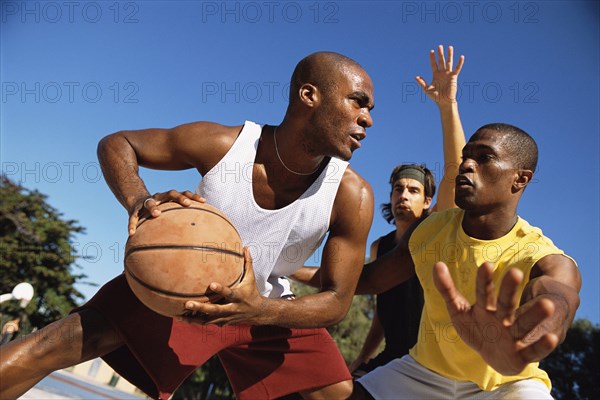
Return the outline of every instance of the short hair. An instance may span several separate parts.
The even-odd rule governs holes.
[[[290,82],[290,95],[289,99],[290,103],[295,101],[299,88],[306,83],[311,83],[326,93],[338,85],[338,72],[350,67],[364,68],[354,60],[341,54],[334,52],[316,52],[305,57],[297,64],[293,72]]]
[[[400,173],[408,169],[420,169],[424,174],[424,195],[431,198],[435,195],[436,187],[434,176],[430,170],[421,164],[403,164],[395,167],[390,176],[389,183],[393,189],[393,185],[399,178]],[[381,204],[380,208],[381,208],[382,215],[388,223],[392,223],[394,219],[391,208],[391,203],[387,203]],[[424,213],[425,215],[429,212],[425,209]]]
[[[514,166],[519,169],[526,169],[535,172],[538,160],[538,148],[534,139],[525,131],[515,126],[504,123],[491,123],[481,127],[476,131],[474,135],[484,130],[490,130],[501,133],[503,138],[500,146],[505,149],[509,155]]]

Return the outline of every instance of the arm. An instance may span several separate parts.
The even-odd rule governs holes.
[[[374,355],[384,338],[384,331],[377,313],[377,308],[375,305],[374,310],[374,314],[371,325],[360,352],[356,359],[350,364],[349,368],[350,372],[354,372],[361,364],[369,361]],[[377,258],[378,249],[381,238],[379,238],[371,244],[369,261],[375,261]]]
[[[289,276],[293,280],[306,285],[316,288],[320,288],[320,276],[319,267],[311,266],[304,266]]]
[[[196,168],[203,174],[224,155],[235,139],[240,127],[226,127],[211,123],[200,122],[180,126],[172,129],[149,129],[117,132],[102,139],[98,145],[97,153],[105,180],[117,199],[125,208],[130,216],[129,225],[129,233],[134,234],[138,219],[138,214],[144,206],[155,217],[161,213],[156,206],[163,201],[177,201],[184,205],[189,205],[189,199],[202,201],[201,197],[190,192],[181,193],[174,191],[155,195],[153,201],[143,202],[151,196],[138,173],[139,166],[165,170],[179,170]]]
[[[384,338],[384,331],[378,316],[376,309],[374,315],[371,325],[360,352],[356,359],[350,364],[349,368],[350,372],[354,372],[361,364],[367,362],[373,358],[379,346]]]
[[[554,312],[543,324],[543,329],[536,329],[536,336],[528,336],[528,340],[535,340],[546,332],[556,335],[560,343],[564,340],[567,332],[571,325],[580,302],[579,293],[581,286],[581,276],[577,267],[571,259],[562,255],[548,255],[539,260],[533,268],[530,274],[530,279],[524,289],[517,315],[518,316],[524,313],[537,303],[541,299],[549,299],[554,305]]]
[[[216,283],[211,284],[210,289],[225,297],[227,304],[217,304],[188,302],[185,307],[200,314],[200,318],[184,319],[188,322],[211,323],[222,325],[245,323],[255,325],[276,325],[284,327],[309,328],[333,325],[343,319],[351,304],[358,278],[362,269],[367,237],[373,216],[373,196],[371,186],[348,167],[339,188],[333,208],[329,235],[324,247],[320,272],[321,283],[319,292],[301,297],[294,300],[274,299],[263,297],[257,292],[249,253],[246,260],[247,271],[240,285],[231,289]]]
[[[436,103],[440,112],[443,136],[444,169],[443,176],[440,181],[437,199],[432,211],[439,211],[456,207],[454,200],[455,177],[458,173],[458,167],[461,162],[461,155],[462,149],[465,145],[465,137],[458,110],[458,104],[456,99],[458,82],[458,77],[464,63],[464,56],[460,56],[455,68],[453,68],[453,54],[454,50],[452,46],[448,46],[448,60],[445,59],[443,46],[439,45],[438,50],[438,61],[436,61],[434,49],[430,51],[430,61],[432,69],[432,82],[428,85],[422,77],[417,76],[416,80],[428,97]]]
[[[415,273],[415,266],[409,248],[409,240],[412,233],[425,217],[422,217],[414,222],[404,233],[396,247],[367,265],[363,269],[356,290],[356,294],[378,294],[386,291],[410,279]]]
[[[552,255],[542,258],[532,269],[533,280],[529,281],[520,297],[518,289],[524,277],[520,270],[512,269],[505,274],[497,295],[492,279],[494,267],[489,263],[485,263],[478,269],[476,288],[476,303],[472,305],[457,291],[445,264],[440,262],[434,266],[434,281],[437,288],[445,299],[448,312],[457,331],[464,342],[479,353],[490,366],[500,373],[506,375],[514,375],[520,373],[529,363],[539,361],[555,349],[571,324],[579,302],[581,279],[578,269],[572,261],[566,257],[558,255]],[[497,334],[492,341],[486,334],[492,327]]]

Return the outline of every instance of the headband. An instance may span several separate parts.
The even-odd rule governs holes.
[[[395,180],[402,179],[402,178],[413,179],[419,182],[425,187],[425,171],[421,167],[417,166],[408,165],[402,167],[395,176]]]

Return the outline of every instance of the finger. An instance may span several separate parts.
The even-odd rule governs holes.
[[[192,204],[190,198],[183,193],[175,190],[171,190],[166,193],[169,201],[172,201],[177,203],[183,206],[189,206]]]
[[[129,236],[135,234],[139,218],[137,213],[132,214],[129,219],[128,228]]]
[[[496,317],[501,320],[504,324],[506,326],[513,324],[516,310],[518,306],[520,297],[519,291],[517,290],[523,279],[523,272],[515,268],[511,268],[503,277],[498,297],[496,311]]]
[[[485,262],[478,268],[476,279],[476,302],[487,310],[491,311],[495,311],[496,307],[496,298],[495,287],[493,281],[493,266],[490,262]]]
[[[443,45],[439,45],[438,48],[438,70],[443,69],[440,67],[446,68],[446,62],[444,54],[444,50]]]
[[[233,297],[233,293],[232,289],[218,282],[212,282],[209,286],[210,291],[213,292],[218,295],[225,298],[230,299]]]
[[[442,296],[446,303],[447,308],[451,316],[455,314],[469,309],[470,305],[458,291],[455,287],[453,280],[448,270],[448,267],[442,262],[437,262],[433,268],[433,275],[435,286]]]
[[[523,361],[528,364],[532,362],[537,362],[544,358],[554,350],[558,346],[559,342],[558,336],[552,333],[547,333],[538,340],[530,345],[520,350],[519,353]]]
[[[554,313],[555,306],[553,302],[548,299],[541,298],[535,302],[525,311],[516,317],[512,327],[511,328],[512,337],[518,340],[531,341],[537,340],[543,334],[545,329],[543,325],[542,325],[545,320]]]
[[[158,209],[158,205],[162,202],[154,198],[154,196],[159,196],[159,194],[155,194],[155,195],[144,200],[142,208],[148,210],[148,211],[152,217],[158,217],[161,213],[162,212]]]
[[[430,50],[429,56],[430,60],[430,64],[433,72],[435,72],[439,70],[438,65],[435,58],[435,52],[434,50]]]
[[[206,201],[203,197],[197,194],[190,191],[184,191],[183,194],[184,195],[190,199],[194,201],[205,203]]]
[[[459,74],[463,66],[465,59],[464,55],[461,55],[458,60],[456,67],[453,72],[457,75]]]
[[[453,61],[453,53],[454,51],[453,46],[448,46],[448,58],[446,62],[446,67],[447,71],[452,71]]]
[[[416,76],[415,79],[416,81],[422,89],[422,90],[426,91],[428,86],[425,80],[420,76]]]
[[[185,302],[185,309],[190,311],[193,313],[188,314],[196,317],[213,318],[217,316],[221,316],[225,314],[227,309],[228,304],[224,305],[208,302],[190,301]]]

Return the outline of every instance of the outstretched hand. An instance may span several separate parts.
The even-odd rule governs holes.
[[[232,287],[223,286],[221,283],[214,282],[209,285],[211,291],[223,298],[222,304],[206,303],[192,301],[188,301],[185,306],[190,312],[190,316],[182,317],[181,321],[189,323],[202,324],[214,324],[222,326],[226,325],[243,323],[248,324],[260,324],[264,316],[264,307],[268,300],[259,293],[256,285],[251,256],[247,246],[244,250],[244,275],[240,283]]]
[[[150,197],[138,200],[137,202],[130,211],[128,226],[128,231],[130,236],[134,234],[140,218],[141,217],[149,215],[153,217],[158,217],[162,212],[157,208],[161,203],[170,202],[176,202],[183,206],[187,206],[191,205],[191,200],[204,203],[205,199],[199,195],[189,191],[179,192],[175,190],[170,190],[169,192],[157,193]]]
[[[464,63],[464,55],[459,57],[456,67],[453,68],[453,56],[454,51],[453,46],[448,46],[447,54],[448,58],[446,59],[444,53],[444,47],[440,44],[437,49],[438,59],[436,62],[435,51],[431,49],[429,54],[432,71],[432,81],[428,85],[425,80],[419,75],[415,79],[425,93],[439,106],[455,103],[457,94],[458,84],[458,76]]]
[[[491,263],[483,263],[477,271],[476,292],[476,303],[471,305],[456,288],[447,266],[441,261],[434,265],[433,277],[436,287],[445,301],[448,312],[458,334],[465,343],[479,353],[490,366],[503,375],[514,375],[520,373],[529,363],[539,361],[547,355],[558,345],[559,339],[554,333],[546,333],[542,324],[554,311],[554,303],[547,299],[540,299],[522,310],[518,309],[519,299],[518,288],[523,279],[523,273],[517,269],[510,269],[503,278],[498,295],[492,281],[493,267]]]

